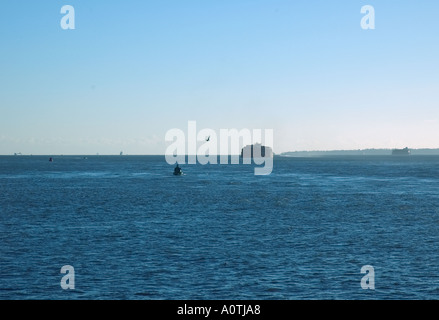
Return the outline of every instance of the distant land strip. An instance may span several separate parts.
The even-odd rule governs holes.
[[[282,156],[301,157],[336,155],[374,155],[378,156],[387,155],[392,155],[393,149],[361,149],[357,150],[341,150],[319,151],[295,151],[285,152],[278,155]],[[409,149],[412,155],[439,155],[439,148],[435,149]]]

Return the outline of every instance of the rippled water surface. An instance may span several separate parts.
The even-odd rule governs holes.
[[[149,156],[134,156],[56,157],[52,164],[47,157],[20,157],[0,157],[0,299],[439,299],[439,156],[372,157],[275,158],[273,174],[266,176],[255,176],[251,165],[184,165],[185,176],[176,177],[163,157]],[[362,290],[361,285],[361,267],[369,264],[375,268],[375,290]],[[75,270],[75,290],[63,290],[60,285],[63,265],[72,265]]]

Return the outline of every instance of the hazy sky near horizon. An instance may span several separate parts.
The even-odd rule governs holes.
[[[214,0],[144,1],[62,0],[28,1],[3,1],[0,11],[0,154],[19,152],[26,154],[118,154],[121,150],[128,154],[162,154],[166,151],[165,133],[176,127],[186,132],[189,121],[197,121],[197,129],[274,129],[274,151],[278,153],[286,151],[410,147],[415,148],[439,148],[439,1],[433,1],[281,0]],[[75,30],[63,30],[60,26],[62,5],[72,5],[75,9]],[[375,30],[363,30],[360,26],[363,5],[372,5],[375,9]]]

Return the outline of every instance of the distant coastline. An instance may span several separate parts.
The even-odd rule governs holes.
[[[392,155],[393,149],[360,149],[356,150],[323,150],[301,151],[292,151],[280,153],[273,153],[272,155],[276,156],[297,157],[329,156],[333,155],[336,156],[344,156],[342,155],[351,156],[383,156]],[[113,156],[123,157],[130,156],[156,156],[160,157],[165,156],[160,154],[133,154],[129,155],[123,154],[123,156],[117,153],[113,154],[27,154],[17,153],[15,154],[0,154],[0,156],[14,156],[18,157],[25,156],[53,156],[62,157],[64,156],[69,157],[73,156],[80,157],[90,157]],[[418,149],[410,149],[410,155],[439,155],[439,148],[432,149],[426,148],[422,148]]]
[[[392,155],[392,151],[395,149],[360,149],[358,150],[344,150],[314,151],[293,151],[281,153],[280,156],[301,157],[324,156],[332,155],[336,156],[341,155],[346,155],[369,156],[379,156]],[[411,155],[439,155],[439,148],[435,149],[425,149],[410,149]]]

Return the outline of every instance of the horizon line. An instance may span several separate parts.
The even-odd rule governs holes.
[[[87,157],[110,156],[116,156],[120,157],[131,156],[166,156],[166,154],[127,154],[107,153],[99,154],[101,153],[91,154],[83,154],[79,153],[71,154],[52,153],[30,154],[25,154],[18,152],[20,153],[6,154],[0,154],[0,156],[53,156],[78,156]],[[318,152],[343,152],[356,151],[354,152],[363,151],[383,151],[400,150],[405,148],[365,148],[363,149],[341,149],[319,150],[300,150],[288,151],[277,153],[273,153],[273,155],[277,156],[288,153],[302,153],[309,152],[307,153]],[[412,151],[421,150],[439,151],[439,147],[435,148],[411,148],[405,147]],[[211,156],[241,156],[241,154],[214,154]],[[185,154],[186,157],[191,156],[204,156],[206,155],[189,154]]]

